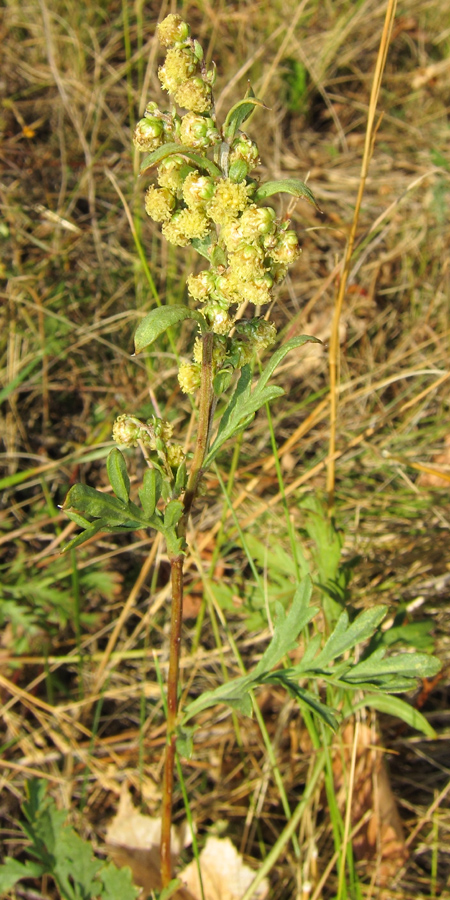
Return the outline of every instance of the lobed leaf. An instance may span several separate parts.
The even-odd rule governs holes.
[[[309,607],[312,590],[312,583],[310,577],[305,577],[299,584],[295,592],[291,606],[287,616],[281,604],[277,602],[276,611],[277,618],[273,636],[261,659],[253,672],[253,676],[256,681],[260,674],[269,672],[279,663],[288,652],[295,648],[300,632],[319,611],[318,607]]]
[[[354,647],[358,644],[369,639],[385,616],[387,611],[386,605],[366,610],[357,616],[353,623],[349,625],[348,613],[343,611],[338,620],[335,629],[328,639],[322,651],[314,661],[314,665],[322,667]]]
[[[266,403],[284,394],[284,389],[276,386],[267,386],[267,382],[279,364],[289,351],[308,342],[321,342],[315,337],[304,335],[290,340],[271,357],[252,392],[251,391],[251,374],[249,366],[244,366],[236,389],[222,417],[216,437],[205,459],[204,465],[206,469],[211,463],[224,443],[248,425],[257,411]]]
[[[6,857],[3,864],[0,867],[0,891],[1,895],[5,894],[9,891],[23,878],[38,878],[45,874],[45,868],[41,863],[29,860],[24,863],[18,861],[10,857]]]
[[[380,648],[368,657],[355,665],[345,677],[345,681],[350,683],[367,682],[385,675],[404,676],[409,679],[432,677],[441,669],[441,663],[437,658],[421,653],[407,653],[399,654],[385,658],[385,648]]]
[[[194,319],[200,326],[203,333],[207,330],[207,324],[205,318],[198,312],[183,306],[168,306],[154,309],[141,321],[136,330],[134,341],[136,353],[138,353],[151,344],[169,328],[179,322],[189,318]]]
[[[76,484],[70,490],[64,502],[63,508],[71,508],[96,518],[103,518],[108,525],[118,525],[123,523],[128,519],[126,506],[123,502],[114,497],[83,484]]]

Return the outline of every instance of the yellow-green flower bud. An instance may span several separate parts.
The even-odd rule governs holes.
[[[179,156],[173,156],[161,162],[157,171],[157,179],[160,186],[169,189],[175,194],[181,192],[184,181],[181,171],[186,165],[185,160]]]
[[[188,206],[194,208],[202,205],[213,196],[215,189],[215,185],[214,181],[211,177],[201,175],[196,170],[187,176],[184,182],[182,191],[184,200]]]
[[[177,103],[181,107],[196,113],[202,113],[209,112],[212,107],[212,94],[210,85],[203,80],[200,76],[195,76],[183,81],[175,91],[174,96]]]
[[[229,156],[229,163],[230,165],[238,160],[242,160],[248,166],[248,170],[251,170],[260,164],[258,148],[255,142],[252,141],[244,135],[240,135],[232,144]]]
[[[186,48],[181,49],[175,47],[168,49],[165,62],[158,70],[158,76],[163,88],[170,93],[175,93],[180,86],[190,81],[192,75],[196,72],[198,64],[194,54],[190,49]]]
[[[172,444],[168,444],[166,448],[166,455],[167,461],[170,467],[174,468],[178,468],[184,461],[186,457],[184,452],[179,445]]]
[[[247,211],[245,211],[241,217],[232,219],[222,226],[220,233],[220,239],[225,246],[228,252],[235,252],[244,244],[248,242],[245,238],[242,227],[242,220]]]
[[[193,239],[205,237],[210,227],[208,220],[200,209],[185,209],[175,212],[170,221],[164,223],[162,230],[164,236],[169,242],[179,246],[186,246]]]
[[[214,197],[207,206],[207,212],[209,217],[217,224],[224,225],[232,219],[237,217],[248,205],[248,196],[245,184],[238,184],[233,182],[229,179],[222,179],[217,185]]]
[[[147,190],[145,196],[145,211],[154,221],[161,222],[168,221],[171,217],[176,204],[176,200],[172,192],[165,188],[157,188],[150,186]]]
[[[239,220],[239,226],[242,234],[248,243],[257,240],[262,237],[273,234],[276,227],[275,223],[276,215],[275,211],[270,207],[258,207],[255,205],[250,205],[243,213]]]
[[[156,437],[160,439],[164,442],[168,441],[172,437],[173,431],[173,425],[166,420],[161,419],[154,415],[149,419],[147,421],[147,425],[152,428]]]
[[[169,14],[157,27],[157,32],[158,38],[161,44],[168,47],[176,43],[184,43],[190,35],[190,29],[188,24],[182,20],[180,16],[176,14]]]
[[[127,415],[123,414],[118,417],[114,423],[112,432],[113,440],[118,444],[122,446],[134,447],[138,446],[138,440],[140,437],[140,423]]]
[[[185,393],[190,394],[195,393],[198,389],[200,385],[200,376],[201,370],[198,364],[185,363],[181,362],[178,373],[178,379],[181,390]]]
[[[164,128],[163,123],[160,119],[153,117],[145,117],[138,122],[134,131],[133,140],[134,145],[140,152],[148,152],[157,149],[164,141]]]
[[[254,279],[260,277],[264,274],[264,251],[256,244],[246,244],[235,252],[229,254],[229,264],[234,276],[245,281]]]
[[[232,270],[228,270],[226,273],[216,278],[216,289],[215,296],[219,297],[219,299],[229,305],[236,303],[242,302],[242,297],[240,291],[241,281]]]
[[[238,353],[238,367],[242,367],[252,361],[255,355],[252,345],[248,342],[243,341],[234,339],[232,342],[232,351],[233,355]]]
[[[277,333],[275,325],[271,322],[264,319],[260,319],[254,333],[254,340],[259,350],[264,349],[270,346],[275,342]]]
[[[272,277],[275,284],[280,284],[285,278],[287,274],[288,270],[288,265],[284,264],[276,263],[270,266],[270,273]]]
[[[256,306],[264,305],[268,303],[273,299],[267,279],[263,276],[252,281],[245,282],[242,286],[242,294],[245,299]]]
[[[190,274],[187,279],[187,285],[189,293],[197,302],[206,302],[215,288],[215,277],[210,270],[204,270],[197,275]]]
[[[289,230],[280,233],[277,237],[277,242],[274,248],[270,249],[269,254],[271,258],[274,262],[283,264],[290,265],[300,256],[301,250],[298,243],[298,239],[296,234],[293,230]]]
[[[199,115],[193,112],[188,112],[181,120],[179,135],[181,143],[190,147],[197,149],[206,149],[216,143],[220,140],[220,136],[213,120],[209,117]]]
[[[205,309],[209,322],[214,333],[220,335],[228,335],[233,325],[233,320],[229,317],[227,312],[217,303],[209,303]]]
[[[212,363],[215,371],[221,366],[225,359],[227,352],[227,344],[226,339],[218,334],[215,334],[212,353]],[[203,341],[201,337],[197,337],[193,349],[193,357],[195,362],[201,365],[203,357]]]

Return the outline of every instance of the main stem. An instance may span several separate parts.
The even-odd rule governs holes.
[[[167,738],[163,784],[161,838],[161,879],[163,888],[169,884],[172,878],[171,855],[171,835],[173,788],[176,746],[176,722],[178,707],[178,691],[183,599],[183,578],[184,552],[170,558],[171,568],[172,600],[169,662],[167,692]],[[196,497],[203,469],[203,463],[208,446],[213,406],[212,368],[213,334],[208,332],[203,338],[203,347],[198,428],[197,439],[192,464],[184,497],[184,512],[178,527],[178,537],[185,539],[189,515]]]

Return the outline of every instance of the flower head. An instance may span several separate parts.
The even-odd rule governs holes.
[[[177,43],[184,43],[188,38],[190,34],[190,29],[188,24],[182,20],[180,16],[176,14],[169,14],[157,27],[157,32],[158,38],[161,44],[168,47]]]

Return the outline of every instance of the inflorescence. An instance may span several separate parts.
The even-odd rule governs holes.
[[[179,246],[192,245],[211,262],[209,268],[188,277],[187,286],[191,298],[202,305],[202,312],[211,330],[216,335],[213,356],[214,372],[223,367],[233,369],[250,362],[258,352],[274,343],[276,335],[275,325],[260,317],[243,320],[236,316],[243,303],[261,307],[274,300],[274,287],[283,280],[290,265],[299,257],[300,250],[296,233],[290,229],[288,219],[281,220],[271,206],[260,206],[254,198],[259,184],[250,174],[260,164],[258,146],[241,130],[219,129],[216,120],[212,87],[215,80],[215,68],[205,69],[202,46],[191,38],[189,26],[177,15],[170,14],[158,26],[158,38],[166,50],[165,62],[157,72],[162,85],[174,102],[170,110],[162,112],[154,101],[150,102],[135,129],[134,144],[140,151],[153,154],[150,164],[157,164],[157,184],[147,188],[144,209],[153,220],[162,224],[162,233],[169,242]],[[193,393],[199,388],[201,365],[201,339],[195,343],[193,362],[181,364],[178,377],[181,388],[185,393]],[[177,107],[187,111],[179,114]]]

